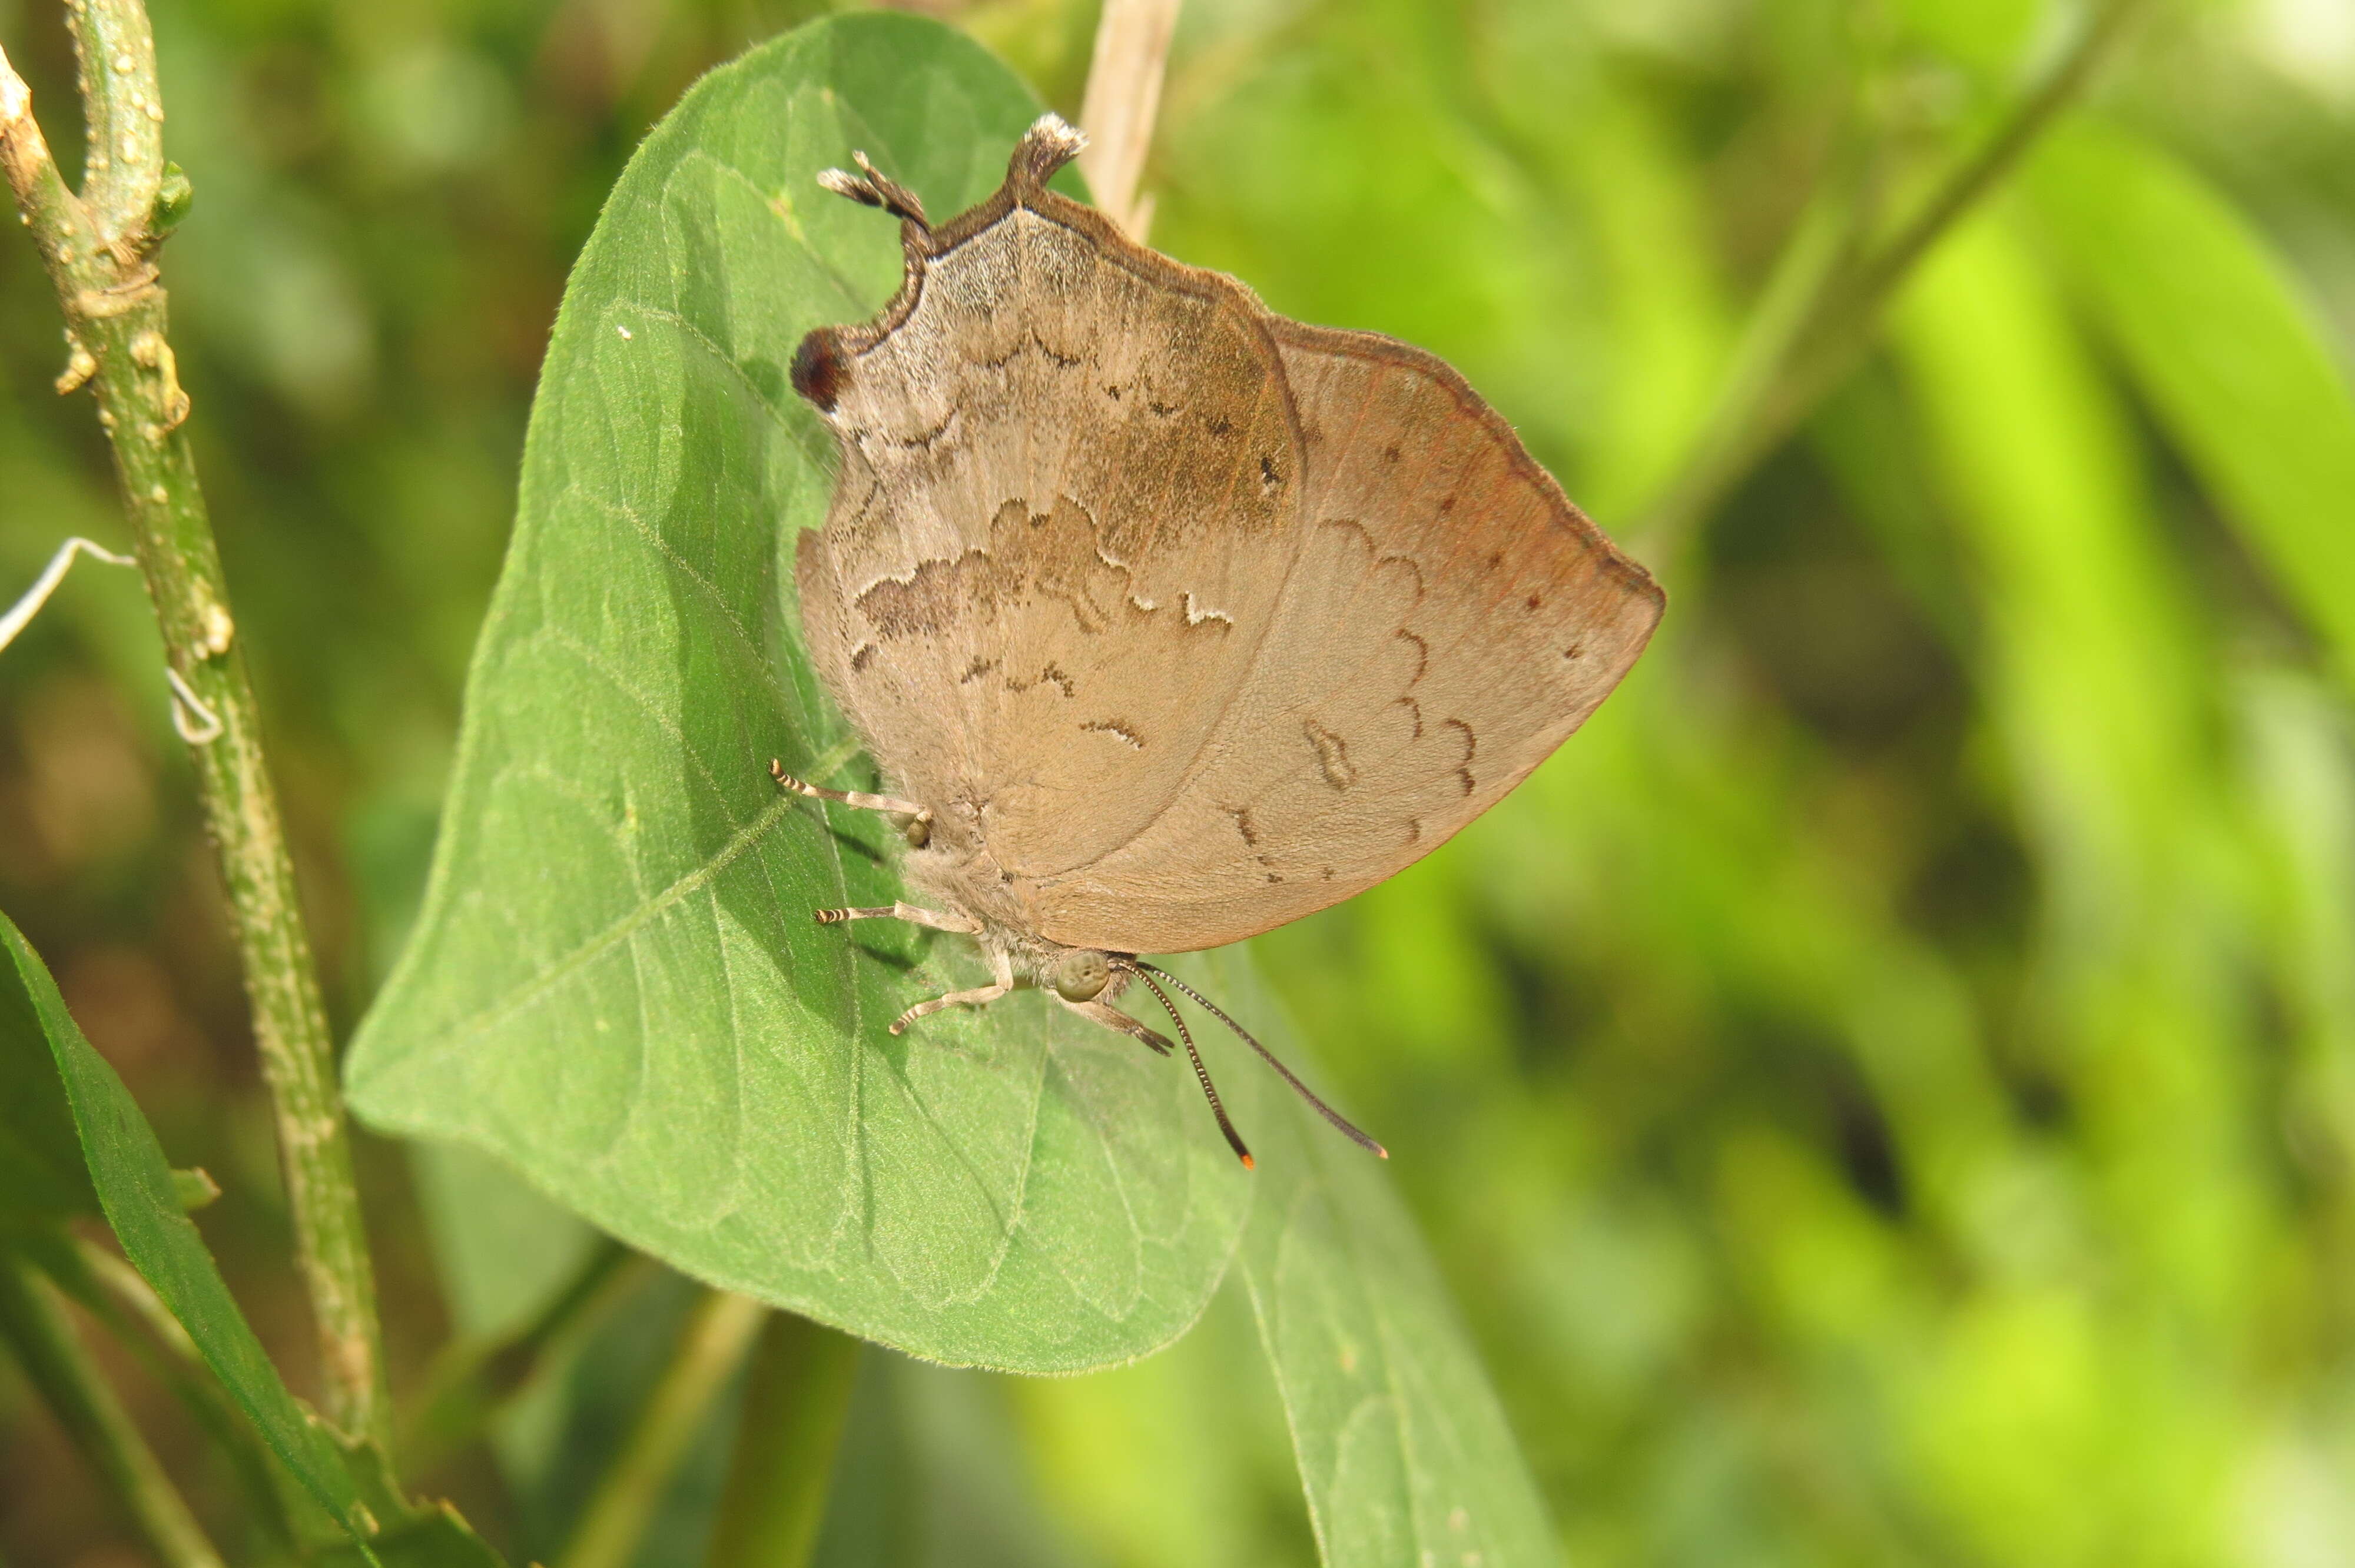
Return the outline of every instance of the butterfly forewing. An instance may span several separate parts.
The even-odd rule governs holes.
[[[1045,213],[999,199],[1006,210],[932,236],[911,233],[911,281],[896,316],[868,334],[842,334],[826,377],[845,464],[823,540],[805,542],[800,576],[806,610],[820,668],[897,789],[941,809],[968,806],[996,863],[1019,877],[1054,876],[1124,843],[1166,809],[1252,662],[1296,546],[1298,448],[1276,351],[1247,294],[1123,243],[1090,210],[1058,201]]]

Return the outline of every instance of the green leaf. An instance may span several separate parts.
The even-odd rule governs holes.
[[[788,388],[786,364],[808,328],[871,315],[898,284],[895,226],[815,186],[815,175],[863,149],[943,215],[989,193],[1038,104],[1004,69],[954,32],[909,17],[862,15],[816,23],[706,77],[650,136],[619,182],[570,282],[535,402],[512,551],[471,672],[460,755],[419,930],[352,1047],[346,1080],[354,1109],[384,1130],[464,1141],[497,1154],[564,1204],[686,1272],[935,1361],[1056,1372],[1131,1359],[1170,1340],[1199,1316],[1240,1234],[1252,1184],[1220,1147],[1183,1073],[1029,994],[892,1038],[883,1025],[913,1000],[974,981],[971,944],[891,929],[816,927],[815,907],[890,900],[897,889],[872,819],[780,797],[765,770],[772,756],[803,769],[841,739],[799,649],[786,584],[795,530],[820,522],[830,489],[830,443]]]
[[[2355,396],[2327,346],[2315,312],[2254,226],[2193,172],[2140,138],[2092,122],[2079,122],[2052,137],[2032,167],[2036,213],[2062,262],[2175,442],[2282,589],[2333,647],[2341,674],[2355,679],[2355,530],[2348,521],[2355,487]]]
[[[619,184],[570,285],[534,409],[515,545],[470,679],[465,735],[419,932],[352,1049],[346,1081],[354,1107],[381,1128],[489,1150],[568,1206],[689,1273],[928,1358],[1039,1372],[1129,1360],[1171,1340],[1199,1315],[1252,1215],[1245,1262],[1329,1563],[1387,1563],[1410,1547],[1493,1563],[1551,1561],[1554,1544],[1492,1394],[1377,1163],[1308,1116],[1232,1041],[1203,1042],[1236,1115],[1263,1152],[1255,1177],[1237,1169],[1183,1070],[1023,995],[893,1039],[882,1024],[978,969],[967,943],[885,928],[817,928],[814,906],[887,901],[898,892],[875,821],[776,798],[765,761],[851,755],[800,653],[785,573],[795,529],[820,522],[829,489],[826,442],[785,387],[784,364],[808,327],[870,314],[899,278],[891,225],[816,191],[814,174],[863,149],[943,214],[985,196],[1037,104],[998,66],[951,32],[901,16],[856,16],[815,25],[711,75],[654,132]],[[1188,962],[1257,1023],[1273,1013],[1241,952]]]
[[[185,1169],[175,1169],[172,1172],[175,1192],[184,1212],[193,1213],[208,1206],[220,1196],[221,1188],[202,1167]]]
[[[193,1223],[186,1216],[171,1169],[152,1129],[112,1066],[89,1044],[69,1015],[51,977],[13,923],[0,915],[0,939],[10,963],[0,974],[0,1045],[14,1076],[37,1074],[60,1086],[95,1196],[126,1255],[190,1334],[205,1361],[277,1457],[333,1519],[361,1543],[368,1541],[370,1522],[352,1478],[324,1427],[287,1391],[239,1309]],[[47,1062],[34,1062],[21,1032],[46,1044]]]
[[[336,1440],[341,1460],[357,1485],[362,1505],[377,1526],[363,1549],[343,1542],[327,1542],[314,1556],[323,1568],[369,1561],[387,1568],[504,1568],[504,1560],[475,1533],[453,1505],[444,1500],[414,1501],[403,1491],[384,1452],[372,1442]]]
[[[2034,853],[2041,922],[2030,981],[2004,1027],[2058,1087],[2080,1134],[2065,1147],[2083,1171],[2052,1173],[2016,1212],[2083,1215],[2077,1250],[2162,1310],[2222,1322],[2263,1321],[2264,1272],[2280,1200],[2265,1156],[2243,1130],[2271,1112],[2252,1075],[2267,1030],[2238,1001],[2252,982],[2243,886],[2246,822],[2211,733],[2227,662],[2211,643],[2181,563],[2146,493],[2133,427],[2010,213],[1990,210],[1962,225],[1925,262],[1896,314],[1898,348],[1983,609],[1987,698]],[[2213,1455],[2220,1409],[2198,1372],[2053,1272],[1993,1264],[1986,1280],[1904,1354],[1919,1390],[1911,1433],[1892,1446],[1958,1529],[1957,1547],[1987,1561],[2148,1554],[2218,1535],[2232,1504]],[[2137,1487],[2114,1478],[2184,1475],[2181,1486]],[[2039,1162],[2053,1158],[2023,1135],[2019,1150]]]
[[[264,1558],[290,1556],[293,1550],[292,1504],[319,1513],[306,1494],[294,1503],[300,1487],[274,1462],[257,1431],[207,1368],[194,1341],[133,1267],[59,1227],[48,1233],[26,1235],[17,1243],[54,1285],[107,1330],[141,1364],[147,1375],[176,1398],[223,1459],[252,1531],[250,1541]],[[340,1531],[320,1515],[321,1534]],[[54,1080],[54,1066],[44,1061],[40,1069]]]
[[[1268,1506],[1295,1470],[1284,1413],[1261,1345],[1244,1282],[1237,1270],[1194,1329],[1169,1351],[1131,1365],[1075,1378],[1008,1380],[1007,1390],[1022,1429],[1022,1453],[1044,1506],[1092,1560],[1137,1568],[1191,1568],[1203,1563],[1300,1563],[1315,1561],[1316,1548],[1307,1510]]]
[[[502,1568],[504,1559],[478,1536],[453,1505],[442,1500],[428,1504],[388,1525],[372,1542],[373,1560],[387,1568]],[[347,1546],[329,1551],[316,1560],[322,1566],[362,1561],[358,1552]]]
[[[99,1205],[75,1133],[73,1116],[52,1057],[41,1017],[29,987],[0,982],[0,1228],[97,1212]]]
[[[510,1168],[466,1146],[421,1143],[410,1150],[411,1172],[452,1321],[461,1335],[484,1339],[517,1330],[546,1306],[601,1245],[596,1232],[520,1180]]]
[[[1236,1052],[1221,1078],[1258,1158],[1261,1192],[1237,1258],[1284,1403],[1321,1554],[1329,1568],[1367,1568],[1397,1563],[1478,1563],[1489,1568],[1558,1563],[1561,1552],[1497,1397],[1413,1225],[1379,1164]],[[1306,1054],[1246,948],[1195,956],[1172,966],[1297,1068]]]

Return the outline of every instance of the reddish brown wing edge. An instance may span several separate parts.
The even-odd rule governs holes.
[[[1358,357],[1418,372],[1438,384],[1462,412],[1471,417],[1506,453],[1516,473],[1531,482],[1559,521],[1567,525],[1582,546],[1595,555],[1605,570],[1623,580],[1635,595],[1652,603],[1654,629],[1666,605],[1666,593],[1649,570],[1618,546],[1567,494],[1552,473],[1530,456],[1513,426],[1494,409],[1451,364],[1437,355],[1401,340],[1370,331],[1318,326],[1283,316],[1267,309],[1245,286],[1237,284],[1261,316],[1262,324],[1279,345]],[[1631,666],[1650,638],[1648,629],[1628,662]]]

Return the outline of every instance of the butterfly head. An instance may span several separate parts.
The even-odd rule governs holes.
[[[1065,951],[1054,962],[1050,977],[1052,987],[1065,1001],[1077,1002],[1093,1000],[1104,991],[1112,980],[1112,969],[1106,954],[1092,949],[1074,948]]]

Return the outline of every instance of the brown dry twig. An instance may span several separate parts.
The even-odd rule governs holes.
[[[1135,241],[1145,244],[1152,213],[1152,197],[1137,193],[1157,114],[1168,54],[1181,0],[1106,0],[1096,34],[1090,73],[1082,102],[1081,124],[1091,140],[1078,159],[1097,205]]]

